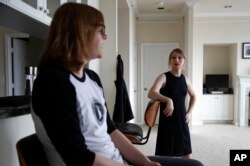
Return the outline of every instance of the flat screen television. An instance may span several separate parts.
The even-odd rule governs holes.
[[[206,75],[205,76],[205,84],[207,88],[212,89],[228,88],[229,88],[229,75],[227,74],[208,74]]]

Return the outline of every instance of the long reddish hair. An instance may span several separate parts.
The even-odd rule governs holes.
[[[89,44],[91,43],[96,30],[99,24],[104,24],[104,18],[102,13],[98,10],[90,6],[84,4],[76,3],[65,3],[59,7],[56,11],[50,26],[48,35],[42,55],[39,64],[39,68],[48,65],[59,66],[72,71],[77,71],[85,63],[84,59],[88,58],[89,54]]]

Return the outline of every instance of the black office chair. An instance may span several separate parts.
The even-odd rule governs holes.
[[[16,147],[19,161],[20,166],[49,166],[47,158],[41,143],[37,137],[36,134],[32,134],[21,139],[16,143]]]
[[[134,144],[141,145],[143,145],[147,143],[151,132],[152,127],[154,127],[158,111],[158,110],[160,106],[160,101],[150,100],[145,111],[144,118],[145,124],[146,124],[148,128],[146,136],[144,137],[143,131],[142,127],[136,124],[132,123],[115,123],[116,127]]]

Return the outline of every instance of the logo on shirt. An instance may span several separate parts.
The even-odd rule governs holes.
[[[104,119],[104,109],[102,105],[97,101],[94,101],[93,103],[93,107],[94,113],[98,123],[99,124],[101,125],[103,123]]]

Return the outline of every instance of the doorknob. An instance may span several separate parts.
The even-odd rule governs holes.
[[[144,91],[147,91],[147,88],[144,88]]]

